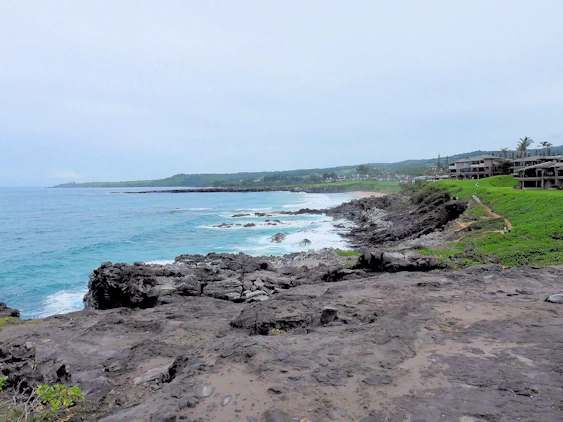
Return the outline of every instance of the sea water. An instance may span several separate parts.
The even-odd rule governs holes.
[[[280,192],[242,193],[168,193],[126,194],[137,189],[74,188],[70,189],[28,188],[0,188],[0,301],[21,310],[23,318],[35,318],[83,309],[82,297],[86,293],[89,274],[103,262],[132,262],[165,263],[172,262],[177,255],[216,252],[243,252],[253,255],[276,255],[303,250],[347,246],[331,218],[317,215],[281,215],[257,217],[254,212],[272,213],[277,210],[294,210],[302,208],[324,208],[337,205],[352,198],[349,194],[315,194]],[[286,238],[280,243],[271,242],[270,237],[279,232],[286,233]],[[214,227],[223,223],[241,225],[222,228]],[[265,219],[282,221],[277,225],[268,225]],[[303,238],[311,241],[309,245],[299,246]],[[252,214],[246,217],[233,218],[233,214]],[[255,226],[243,226],[253,222]]]

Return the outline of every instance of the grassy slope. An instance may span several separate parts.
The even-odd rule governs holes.
[[[348,181],[328,183],[299,185],[300,187],[307,188],[318,188],[335,189],[337,188],[347,192],[356,191],[374,192],[393,193],[397,193],[400,191],[398,182],[392,181],[386,181],[367,180],[363,181]]]
[[[500,176],[479,180],[479,187],[475,186],[476,181],[446,181],[437,183],[449,190],[454,195],[468,200],[474,194],[499,214],[510,220],[514,227],[510,234],[494,233],[484,233],[476,230],[459,243],[449,245],[450,249],[439,251],[444,257],[453,257],[463,251],[465,256],[465,263],[486,262],[490,257],[507,266],[530,265],[546,265],[563,263],[563,191],[525,190],[514,190],[515,181],[509,176]],[[483,214],[478,206],[471,211],[477,216]]]

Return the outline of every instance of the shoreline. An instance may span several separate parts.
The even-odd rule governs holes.
[[[353,255],[332,249],[256,257],[241,253],[184,254],[176,257],[173,266],[138,262],[131,264],[105,262],[91,274],[84,310],[33,321],[18,320],[16,309],[3,307],[7,325],[1,328],[2,375],[7,375],[4,397],[17,401],[19,382],[76,385],[88,400],[73,407],[73,420],[203,421],[244,419],[251,421],[306,420],[373,420],[374,414],[365,403],[379,403],[378,419],[405,420],[410,418],[464,420],[471,405],[492,421],[501,413],[511,420],[527,419],[537,413],[556,421],[563,379],[553,369],[559,363],[560,319],[554,304],[544,298],[558,291],[563,267],[505,269],[493,264],[465,269],[445,269],[438,260],[406,250],[396,251],[397,241],[440,229],[455,216],[443,213],[447,206],[438,202],[422,212],[404,196],[361,192],[365,196],[323,211],[330,217],[344,218],[357,224],[350,237],[372,249]],[[466,208],[452,200],[446,210]],[[481,410],[482,397],[487,397],[487,407]],[[459,407],[459,397],[470,404]],[[505,356],[525,356],[525,361]],[[530,402],[531,394],[542,399]]]
[[[389,194],[381,192],[360,191],[351,191],[350,194],[355,196],[358,197],[365,198],[369,197],[373,197],[377,198],[386,196]]]

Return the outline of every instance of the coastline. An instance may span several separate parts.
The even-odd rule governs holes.
[[[348,249],[348,240],[341,235],[343,228],[334,228],[332,218],[321,215],[292,215],[294,211],[306,208],[321,209],[337,206],[354,198],[349,193],[301,193],[279,192],[238,193],[199,195],[110,195],[110,189],[72,190],[49,190],[39,188],[13,191],[1,211],[0,232],[7,233],[4,244],[0,251],[0,265],[3,269],[0,299],[21,310],[23,318],[40,318],[84,309],[82,299],[87,289],[88,276],[105,261],[132,263],[137,262],[173,261],[180,254],[234,253],[245,252],[253,256],[266,255],[278,256],[310,249],[329,247]],[[281,242],[270,242],[270,238],[280,232],[287,234]],[[25,243],[27,239],[34,239],[33,233],[44,233],[37,242]],[[25,233],[30,232],[26,239],[19,238],[17,233]],[[236,214],[249,214],[240,218],[231,218]],[[34,265],[29,265],[29,257],[33,257]],[[267,216],[274,211],[280,212],[275,216]]]
[[[377,198],[386,196],[388,195],[387,193],[379,192],[359,191],[351,191],[353,192],[348,192],[352,195],[363,198],[369,197],[373,197]]]
[[[373,196],[374,192],[363,192],[366,196],[329,209],[308,210],[353,221],[358,227],[350,234],[367,247],[361,254],[348,254],[334,249],[255,257],[240,253],[187,254],[176,257],[174,264],[104,263],[91,274],[85,310],[32,321],[19,320],[15,309],[4,307],[7,324],[0,329],[0,366],[7,377],[4,397],[12,399],[20,382],[76,385],[87,399],[62,415],[77,420],[169,422],[245,419],[249,421],[394,420],[439,420],[445,414],[452,420],[465,420],[475,408],[489,420],[498,420],[499,408],[508,420],[527,420],[531,414],[541,414],[548,420],[557,420],[563,379],[554,369],[560,360],[560,316],[546,297],[559,288],[557,282],[563,275],[563,267],[505,269],[497,265],[484,265],[463,270],[445,270],[436,259],[394,247],[400,240],[439,229],[456,215],[442,213],[457,207],[455,201],[421,210],[401,195]],[[365,403],[379,403],[378,410],[370,410]],[[470,404],[459,407],[459,396]]]

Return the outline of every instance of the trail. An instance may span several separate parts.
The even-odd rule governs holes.
[[[509,230],[512,230],[513,226],[511,222],[506,218],[505,217],[494,212],[493,212],[489,206],[481,202],[484,208],[487,212],[490,218],[503,218],[506,226]]]
[[[496,218],[500,218],[504,219],[504,223],[508,230],[512,230],[513,226],[511,222],[506,218],[500,214],[496,213],[487,205],[482,202],[478,197],[474,196],[473,198],[477,203],[482,205],[484,209],[487,213],[487,217],[482,217],[482,219],[480,220]],[[465,229],[475,223],[474,221],[469,222],[467,221],[457,221],[458,228],[454,230],[456,233],[461,231]],[[489,231],[492,232],[496,232],[503,233],[502,230]]]

